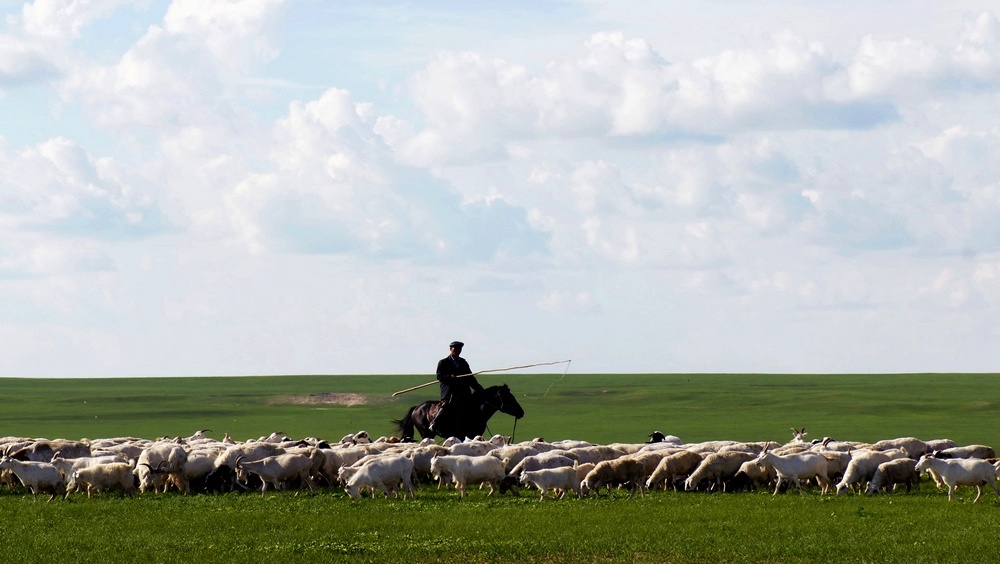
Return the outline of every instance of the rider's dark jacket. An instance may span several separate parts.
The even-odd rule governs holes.
[[[471,398],[474,392],[484,390],[474,376],[455,377],[468,374],[472,372],[466,360],[460,357],[455,358],[450,355],[439,361],[436,372],[440,387],[441,399],[450,402],[454,400],[461,401]]]

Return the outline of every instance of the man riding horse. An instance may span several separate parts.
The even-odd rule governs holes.
[[[484,389],[472,374],[468,362],[460,355],[465,344],[459,341],[454,341],[449,344],[450,351],[449,355],[438,362],[436,374],[440,383],[441,403],[437,413],[430,425],[430,429],[436,433],[441,428],[445,428],[455,423],[461,411],[475,393],[480,392]]]

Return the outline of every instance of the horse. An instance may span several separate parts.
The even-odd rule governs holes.
[[[433,418],[432,408],[436,408],[440,401],[429,400],[410,408],[402,419],[391,421],[396,426],[395,431],[403,440],[413,441],[414,428],[419,432],[422,438],[433,438],[437,436],[465,438],[482,435],[486,429],[488,420],[498,411],[513,416],[518,419],[524,416],[524,410],[510,391],[507,385],[492,386],[476,393],[467,401],[452,407],[457,411],[437,432],[430,430],[429,426]]]

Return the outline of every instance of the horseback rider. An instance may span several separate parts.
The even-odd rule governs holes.
[[[458,341],[454,341],[449,344],[450,351],[449,355],[438,362],[436,373],[437,379],[440,383],[441,403],[439,410],[428,428],[436,434],[440,434],[439,429],[448,427],[454,424],[462,407],[475,393],[480,392],[484,389],[473,375],[468,363],[461,355],[464,343]]]

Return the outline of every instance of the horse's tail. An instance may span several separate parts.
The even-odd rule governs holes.
[[[414,433],[414,425],[412,419],[412,415],[417,406],[412,406],[407,412],[403,418],[398,420],[392,420],[391,423],[395,425],[394,434],[404,441],[412,441]]]

